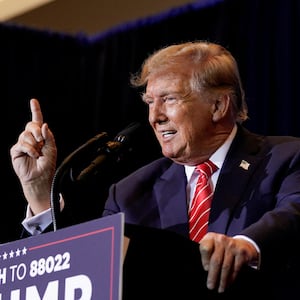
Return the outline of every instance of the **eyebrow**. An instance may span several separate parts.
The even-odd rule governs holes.
[[[188,92],[185,93],[185,94],[181,92],[175,91],[167,91],[163,92],[161,95],[157,96],[160,98],[164,97],[168,95],[173,95],[177,96],[184,97],[190,93]],[[144,93],[141,95],[143,99],[148,98],[154,98],[150,96],[149,96],[145,93]]]

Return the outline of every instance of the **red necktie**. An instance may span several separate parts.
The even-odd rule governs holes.
[[[211,201],[213,193],[209,180],[211,176],[218,168],[210,161],[208,161],[196,166],[196,169],[200,174],[199,178],[197,182],[193,199],[191,205],[189,213],[190,240],[191,239],[197,242],[201,242],[200,241],[207,231]]]

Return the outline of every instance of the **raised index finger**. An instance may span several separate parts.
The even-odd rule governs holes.
[[[32,122],[38,123],[40,125],[44,124],[43,123],[43,115],[40,106],[39,101],[36,99],[31,99],[30,102],[30,106],[32,117]]]

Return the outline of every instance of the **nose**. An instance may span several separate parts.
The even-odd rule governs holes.
[[[153,102],[149,107],[149,116],[148,114],[149,123],[152,124],[165,122],[167,119],[167,117],[164,105],[162,101],[153,101]]]

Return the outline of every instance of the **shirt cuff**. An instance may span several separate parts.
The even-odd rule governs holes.
[[[26,230],[28,232],[32,235],[37,235],[41,233],[53,222],[51,208],[48,209],[34,216],[29,206],[28,204],[26,212],[26,216],[22,223],[23,226]],[[64,208],[64,204],[65,206],[64,200],[61,194],[60,195],[60,200],[59,198],[60,204],[60,208],[61,212]]]
[[[24,220],[22,222],[23,227],[32,235],[37,235],[41,233],[52,223],[52,219],[51,208],[48,209],[34,216],[32,214],[31,210],[29,206],[27,206],[26,216]]]

